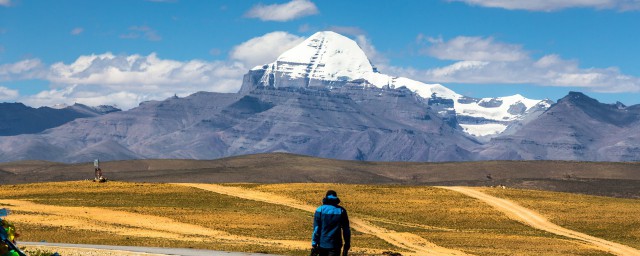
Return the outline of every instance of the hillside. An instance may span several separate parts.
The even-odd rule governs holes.
[[[103,162],[101,166],[108,178],[113,180],[155,182],[197,182],[234,183],[241,182],[264,183],[292,183],[325,182],[356,184],[409,184],[486,186],[503,185],[514,187],[624,197],[640,197],[640,193],[637,189],[640,184],[640,163],[579,162],[557,161],[497,161],[475,162],[422,163],[408,162],[372,162],[336,160],[281,153],[249,155],[212,160],[138,160]],[[68,164],[38,161],[22,161],[24,162],[0,163],[0,184],[9,184],[54,181],[67,181],[89,179],[93,178],[93,163]]]
[[[621,104],[605,104],[578,92],[572,92],[560,100],[537,118],[525,124],[517,131],[512,134],[492,139],[480,153],[482,159],[506,159],[510,160],[527,159],[589,161],[637,161],[640,157],[639,137],[640,111],[640,106],[636,105],[627,107]]]

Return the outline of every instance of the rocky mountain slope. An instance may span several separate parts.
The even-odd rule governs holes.
[[[512,134],[494,138],[481,152],[482,159],[538,159],[561,160],[597,161],[640,161],[640,104],[628,107],[621,104],[603,104],[579,92],[571,92],[537,118],[531,121]]]
[[[312,90],[297,88],[260,87],[242,94],[197,93],[185,98],[173,98],[163,101],[147,102],[132,110],[89,119],[79,119],[37,135],[22,135],[0,138],[0,160],[5,161],[28,159],[37,159],[68,162],[79,162],[97,158],[107,160],[145,158],[181,158],[208,159],[236,155],[264,152],[289,152],[340,159],[403,161],[434,161],[465,160],[471,158],[469,150],[477,146],[475,141],[467,137],[430,108],[425,100],[406,89],[394,90],[373,89],[363,90],[358,87],[346,86],[336,90]]]

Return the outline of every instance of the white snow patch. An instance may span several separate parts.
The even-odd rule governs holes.
[[[469,103],[465,104],[457,102],[453,105],[456,111],[459,115],[484,118],[499,121],[511,121],[519,119],[522,116],[518,114],[512,114],[508,112],[509,108],[514,105],[521,103],[526,107],[526,111],[539,104],[549,105],[543,101],[525,98],[524,96],[517,94],[512,96],[493,98],[484,98],[477,102]],[[490,101],[492,100],[501,101],[501,105],[497,107],[484,107],[479,104]]]
[[[464,131],[465,132],[474,136],[481,136],[494,135],[499,134],[505,131],[508,125],[492,123],[487,123],[489,124],[477,124],[479,125],[472,124],[474,125],[468,124],[460,124]]]

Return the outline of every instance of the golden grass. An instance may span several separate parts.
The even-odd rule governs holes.
[[[508,189],[493,189],[487,188],[482,191],[496,196],[509,199],[521,205],[537,211],[553,222],[564,227],[608,240],[624,244],[636,248],[640,248],[640,200],[634,199],[627,199],[593,196],[576,194],[528,190]]]
[[[420,186],[317,184],[225,184],[232,186],[240,186],[296,199],[306,204],[319,205],[327,189],[336,190],[349,214],[369,221],[378,226],[395,231],[413,233],[441,246],[480,255],[610,255],[578,242],[534,229],[512,220],[479,201],[449,190]],[[0,199],[32,200],[40,204],[63,206],[95,207],[169,218],[179,222],[197,225],[234,234],[261,238],[306,241],[310,239],[312,220],[311,213],[283,206],[241,199],[188,187],[163,184],[112,182],[101,184],[89,182],[59,182],[0,186]],[[541,213],[560,225],[596,236],[636,247],[640,246],[640,204],[639,200],[620,199],[537,191],[484,189],[488,193],[510,199]],[[206,241],[185,241],[118,235],[105,231],[65,229],[35,225],[28,223],[16,223],[22,235],[21,240],[54,242],[195,248],[294,255],[305,255],[308,251],[265,246]],[[401,250],[374,236],[354,231],[353,247],[395,251]],[[27,214],[16,210],[14,214]]]
[[[101,184],[81,181],[0,186],[0,199],[28,199],[40,204],[74,207],[95,207],[170,218],[179,222],[197,225],[234,234],[269,239],[310,241],[312,226],[312,214],[307,212],[287,207],[231,197],[188,187],[163,184],[113,182]],[[49,227],[40,227],[19,222],[20,233],[26,234],[21,238],[30,241],[46,240],[51,242],[82,243],[182,247],[252,252],[265,252],[292,255],[305,255],[307,251],[291,250],[266,246],[240,245],[206,242],[188,242],[138,237],[124,237],[97,231],[71,230]],[[397,249],[376,237],[355,232],[354,239],[360,247],[384,250],[392,250]],[[14,211],[15,214],[26,214],[19,211]]]
[[[239,186],[247,187],[266,192],[277,193],[294,198],[306,203],[319,205],[327,189],[336,190],[349,214],[373,221],[377,225],[391,230],[414,233],[441,246],[480,255],[611,255],[568,239],[538,230],[509,219],[486,204],[452,191],[429,187],[417,186],[369,185],[319,184],[269,184],[265,185],[249,184],[235,184]]]

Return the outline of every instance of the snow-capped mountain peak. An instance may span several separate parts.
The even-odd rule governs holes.
[[[388,75],[380,73],[370,61],[365,53],[355,41],[347,37],[331,31],[322,31],[314,34],[298,45],[283,53],[272,63],[257,67],[251,70],[250,81],[241,90],[248,91],[253,86],[320,88],[334,88],[344,86],[356,86],[384,88],[394,89],[404,87],[414,92],[421,97],[429,100],[432,107],[437,108],[439,113],[444,116],[455,115],[463,131],[470,135],[478,137],[496,136],[506,130],[511,123],[521,120],[536,109],[548,109],[549,104],[537,106],[542,101],[528,99],[518,94],[512,96],[496,98],[472,98],[463,96],[440,84],[428,84],[407,78]]]
[[[278,87],[329,87],[342,86],[348,84],[354,85],[395,88],[404,87],[414,91],[424,98],[430,98],[434,93],[439,97],[453,99],[461,96],[439,84],[427,84],[402,77],[397,77],[381,74],[370,61],[364,52],[354,40],[331,31],[322,31],[314,34],[298,45],[280,55],[275,62],[254,68],[252,71],[266,71],[259,81],[263,85]]]
[[[308,77],[312,79],[327,80],[344,80],[360,76],[366,73],[376,72],[374,68],[365,54],[355,41],[332,31],[322,31],[316,33],[297,46],[280,55],[276,61],[279,66],[288,71],[289,77],[294,78]]]

